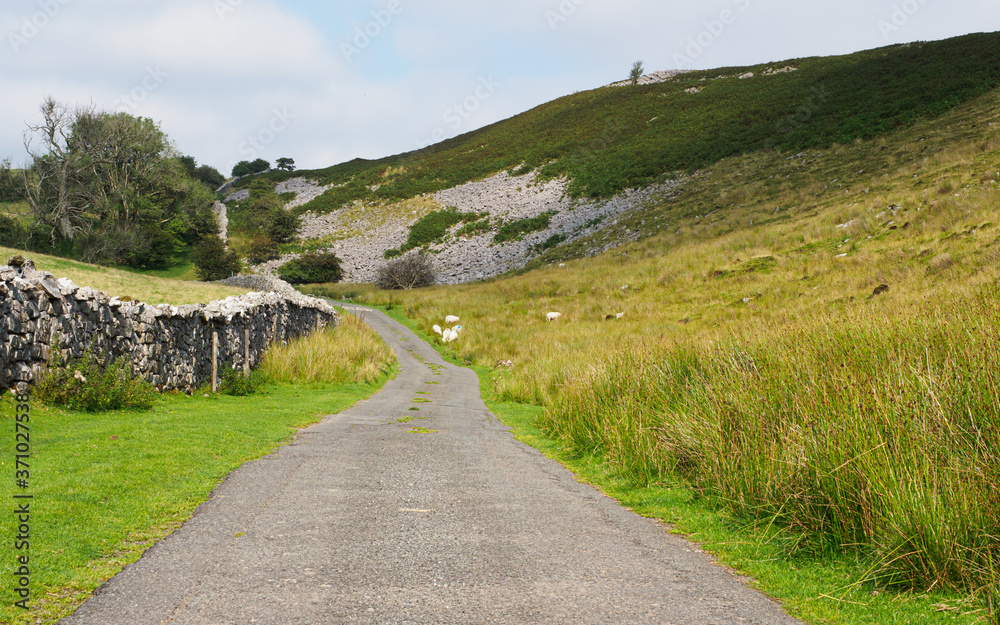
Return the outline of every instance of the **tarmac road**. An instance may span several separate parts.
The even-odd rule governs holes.
[[[562,624],[789,625],[797,623],[768,598],[748,588],[691,543],[666,531],[663,525],[630,512],[591,487],[578,483],[566,469],[515,439],[482,404],[475,372],[446,364],[432,348],[402,326],[376,311],[366,310],[363,317],[397,352],[403,371],[376,395],[299,433],[293,444],[233,472],[189,521],[100,588],[74,615],[63,620],[64,625],[195,625],[480,624]]]

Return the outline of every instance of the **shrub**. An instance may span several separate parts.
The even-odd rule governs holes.
[[[256,235],[252,239],[247,251],[246,259],[249,263],[258,264],[273,260],[280,258],[281,254],[278,244],[266,236],[262,235]]]
[[[135,376],[128,361],[123,356],[108,364],[88,350],[81,358],[71,360],[64,368],[57,345],[53,350],[53,356],[35,387],[35,394],[38,399],[49,404],[64,406],[73,410],[95,412],[124,409],[150,409],[156,399],[156,391],[151,384]]]
[[[290,213],[282,208],[277,208],[272,210],[267,214],[266,219],[265,232],[272,240],[281,243],[287,243],[294,239],[297,233],[298,225],[298,219],[294,214]]]
[[[410,233],[407,240],[399,249],[402,253],[419,247],[423,247],[441,239],[446,235],[449,229],[457,224],[474,220],[481,216],[475,213],[460,213],[454,207],[449,209],[433,212],[425,216],[413,224],[410,229]]]
[[[493,240],[494,244],[498,244],[515,240],[519,240],[528,234],[545,229],[549,227],[551,217],[556,214],[555,211],[548,211],[535,217],[516,220],[503,225],[499,229]]]
[[[342,277],[341,260],[333,253],[307,253],[287,263],[279,268],[279,274],[282,279],[292,284],[310,284],[339,282]]]
[[[260,371],[251,370],[249,374],[245,374],[241,369],[236,369],[231,364],[223,365],[221,373],[222,380],[219,387],[219,391],[224,394],[234,396],[248,396],[257,393],[260,389],[267,381],[266,376]]]
[[[217,235],[209,235],[194,247],[192,254],[192,260],[195,265],[197,274],[200,280],[205,281],[222,280],[238,273],[242,267],[239,257],[235,252],[228,250],[222,240]]]
[[[407,256],[390,261],[379,270],[376,279],[376,284],[379,288],[387,290],[403,290],[433,285],[436,280],[436,273],[428,256],[420,254],[412,254]]]
[[[195,170],[194,176],[201,181],[209,186],[213,189],[217,189],[223,185],[225,181],[225,178],[219,171],[212,167],[207,165],[202,165]]]
[[[5,215],[0,214],[0,245],[12,247],[18,247],[27,236],[25,229],[15,220]]]

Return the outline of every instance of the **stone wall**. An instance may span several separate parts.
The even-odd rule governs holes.
[[[58,344],[64,359],[80,356],[89,348],[112,359],[124,356],[131,360],[134,372],[162,390],[190,390],[211,382],[213,334],[218,338],[217,362],[243,368],[245,361],[252,369],[260,362],[268,346],[275,341],[285,341],[340,321],[333,307],[322,301],[295,293],[253,293],[203,305],[168,306],[120,300],[86,287],[80,288],[65,278],[57,280],[50,273],[37,271],[29,259],[23,264],[12,259],[18,266],[0,266],[0,384],[0,392],[19,381],[30,382],[36,378]]]

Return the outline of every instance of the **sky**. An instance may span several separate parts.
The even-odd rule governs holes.
[[[241,160],[292,158],[300,169],[326,167],[355,158],[376,158],[410,151],[512,116],[559,97],[626,79],[634,61],[642,60],[646,70],[704,69],[847,53],[901,43],[1000,30],[1000,2],[993,0],[754,0],[505,0],[499,3],[474,0],[3,0],[0,12],[0,157],[22,165],[27,159],[23,136],[27,123],[39,122],[41,101],[49,96],[72,107],[88,106],[155,119],[179,151],[227,174]]]

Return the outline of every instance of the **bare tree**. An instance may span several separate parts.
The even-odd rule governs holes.
[[[436,275],[429,256],[414,253],[391,261],[382,267],[377,273],[376,284],[379,288],[389,290],[406,290],[414,288],[433,285],[436,280]]]
[[[51,227],[53,243],[57,233],[70,240],[83,228],[83,218],[88,206],[85,199],[74,191],[79,174],[80,156],[73,153],[69,146],[74,121],[79,112],[75,112],[48,96],[41,106],[43,122],[37,125],[29,124],[24,136],[24,145],[32,160],[31,165],[22,172],[25,195],[37,222]]]

